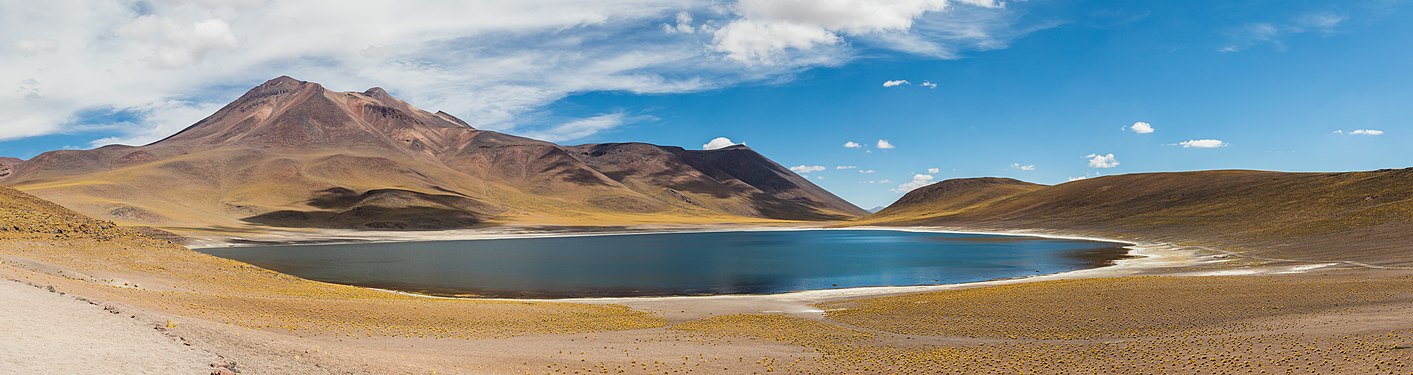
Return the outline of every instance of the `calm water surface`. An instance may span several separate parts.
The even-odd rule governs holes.
[[[785,231],[646,234],[545,238],[288,246],[268,246],[198,249],[202,252],[309,279],[337,283],[435,294],[541,298],[728,294],[763,294],[805,290],[875,286],[901,286],[957,283],[1054,273],[1106,265],[1125,255],[1120,243],[981,235],[869,230],[803,230]]]

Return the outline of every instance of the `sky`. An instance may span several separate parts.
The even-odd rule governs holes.
[[[380,2],[237,0],[0,0],[0,156],[28,158],[49,150],[150,143],[194,123],[263,81],[285,74],[345,92],[379,86],[423,109],[452,113],[477,127],[563,143],[645,142],[699,149],[743,143],[863,208],[887,205],[911,189],[950,178],[1001,176],[1048,184],[1112,174],[1213,169],[1340,171],[1413,167],[1413,30],[1411,1],[1272,1],[712,0],[516,0]]]

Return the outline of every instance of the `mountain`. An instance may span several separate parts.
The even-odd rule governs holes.
[[[865,212],[743,145],[707,151],[634,143],[566,146],[475,128],[450,114],[420,110],[376,87],[362,92],[335,92],[311,82],[281,76],[256,87],[208,117],[167,138],[144,146],[111,145],[91,150],[50,151],[28,160],[0,159],[0,182],[98,218],[124,223],[179,228],[244,228],[254,226],[386,229],[440,229],[504,223],[527,223],[572,225],[614,225],[665,222],[721,222],[751,220],[835,220],[862,216]]]
[[[1294,173],[1234,170],[1136,174],[1099,177],[1050,186],[994,178],[948,180],[917,189],[884,210],[852,224],[863,225],[929,225],[981,229],[1041,229],[1113,237],[1201,244],[1268,257],[1329,261],[1349,261],[1380,265],[1413,265],[1413,168],[1362,172],[1326,173]]]
[[[870,214],[875,213],[881,211],[887,207],[885,206],[875,206],[875,207],[865,210],[868,211]]]

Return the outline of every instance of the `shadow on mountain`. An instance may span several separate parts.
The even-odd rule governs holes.
[[[321,210],[281,210],[244,218],[243,221],[262,225],[297,228],[369,229],[388,230],[435,230],[468,228],[481,224],[489,213],[501,211],[495,207],[463,196],[430,194],[398,189],[382,189],[370,190],[361,194],[351,189],[337,187],[320,191],[306,203]]]

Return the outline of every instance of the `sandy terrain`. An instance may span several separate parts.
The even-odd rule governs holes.
[[[164,334],[165,326],[155,326],[133,318],[126,314],[38,287],[7,280],[0,281],[0,338],[0,374],[70,374],[93,373],[120,374],[196,374],[209,372],[217,356],[184,344],[180,339]]]
[[[1021,279],[956,285],[811,291],[775,295],[520,301],[432,298],[305,281],[150,240],[118,236],[108,239],[8,239],[0,249],[0,276],[43,285],[119,308],[140,326],[171,320],[176,326],[165,333],[219,358],[239,363],[243,374],[391,373],[425,374],[582,373],[1047,373],[1073,371],[1091,373],[1410,373],[1413,359],[1413,272],[1338,264],[1248,258],[1214,249],[1137,241],[1130,249],[1138,256],[1109,267]],[[193,368],[203,369],[212,356],[198,358]],[[143,332],[116,334],[127,340]],[[429,239],[448,233],[419,233]]]

